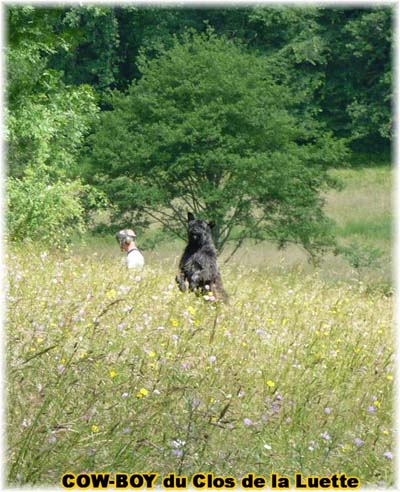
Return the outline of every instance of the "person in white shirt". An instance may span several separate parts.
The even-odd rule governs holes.
[[[126,264],[128,268],[143,268],[144,264],[144,258],[139,250],[136,245],[135,238],[136,240],[136,235],[133,230],[129,229],[125,229],[120,231],[116,234],[116,238],[120,246],[121,251],[125,251],[127,253],[126,258]]]

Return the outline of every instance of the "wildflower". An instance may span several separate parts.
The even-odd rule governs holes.
[[[144,397],[148,395],[149,391],[147,389],[143,388],[141,388],[139,392],[136,395],[137,399],[138,397],[139,399]]]
[[[94,434],[95,433],[99,432],[99,429],[97,425],[92,425],[91,430]]]
[[[125,393],[122,393],[121,397],[124,398],[128,398],[129,397],[129,393],[127,392],[123,392]]]
[[[179,326],[179,322],[175,319],[172,319],[170,320],[173,327],[177,327]]]
[[[381,402],[379,400],[375,400],[374,403],[373,403],[375,407],[379,408],[381,406]]]
[[[115,289],[111,289],[110,291],[106,292],[106,294],[105,294],[107,298],[111,300],[111,299],[115,298],[116,294],[116,293]]]
[[[376,408],[377,407],[370,405],[372,406],[368,406],[368,412],[372,414],[373,413],[375,412]]]
[[[244,418],[243,421],[244,425],[249,426],[253,425],[253,424],[252,420],[248,418]]]
[[[326,414],[330,414],[331,413],[331,409],[328,407],[324,408],[325,415]]]
[[[57,367],[58,372],[61,374],[65,371],[65,366],[62,364],[58,364]]]
[[[150,351],[146,354],[151,358],[152,358],[156,357],[156,353],[154,351]]]
[[[389,381],[393,381],[393,375],[389,374],[386,376],[387,381],[388,380]]]
[[[393,458],[393,456],[392,452],[388,451],[387,451],[382,455],[386,458],[390,460],[394,459]]]
[[[127,434],[131,432],[131,429],[129,427],[125,427],[122,431],[123,434]]]
[[[173,449],[172,452],[173,455],[179,458],[182,457],[183,453],[184,452],[180,449]]]
[[[263,446],[266,450],[270,450],[273,448],[268,444],[264,444]]]
[[[208,357],[209,362],[211,363],[215,363],[216,361],[216,356],[212,355]]]
[[[189,368],[189,364],[187,362],[183,362],[181,365],[182,369],[187,370]]]
[[[113,369],[112,368],[109,372],[109,374],[112,379],[116,377],[117,376],[117,372]]]
[[[275,387],[275,382],[271,380],[267,380],[266,383],[267,386],[271,388]]]
[[[172,441],[172,446],[175,448],[179,448],[185,446],[186,443],[187,442],[179,439],[177,439]]]
[[[198,408],[200,405],[202,403],[198,400],[197,399],[193,399],[191,403],[193,409],[194,408]]]
[[[330,435],[329,435],[326,431],[320,434],[321,438],[322,438],[327,441],[330,441],[331,439]]]
[[[363,445],[364,443],[364,441],[363,440],[359,438],[355,438],[354,440],[354,444],[359,447]]]
[[[190,305],[187,309],[188,313],[192,315],[195,315],[196,311],[196,309],[191,306]]]
[[[54,434],[52,435],[48,438],[48,443],[50,444],[54,444],[57,440],[57,438]]]

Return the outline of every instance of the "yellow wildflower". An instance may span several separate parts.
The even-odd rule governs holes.
[[[389,381],[393,381],[393,375],[389,374],[386,376],[387,381],[388,380]]]
[[[171,323],[173,327],[177,327],[179,326],[179,322],[175,319],[171,319]]]
[[[94,434],[95,433],[99,432],[99,429],[97,425],[92,425],[91,430]]]
[[[153,351],[149,351],[147,355],[151,358],[152,358],[156,357],[156,353]]]
[[[113,369],[112,368],[109,372],[109,374],[111,378],[115,378],[117,376],[117,372]]]
[[[191,306],[190,305],[187,309],[187,311],[190,313],[188,314],[194,315],[196,313],[196,309]]]
[[[142,387],[136,395],[137,399],[138,397],[139,399],[144,397],[148,395],[149,391],[147,389],[143,388]]]
[[[271,380],[267,380],[269,381],[266,381],[266,385],[271,388],[275,387],[275,382]]]
[[[106,292],[106,294],[105,294],[107,298],[111,300],[112,299],[116,297],[116,291],[113,289],[109,290],[111,291]]]

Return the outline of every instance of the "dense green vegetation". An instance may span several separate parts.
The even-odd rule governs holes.
[[[64,241],[93,223],[93,211],[106,206],[108,219],[102,227],[134,224],[141,231],[158,222],[173,238],[184,235],[183,217],[188,207],[218,222],[214,237],[220,252],[229,241],[235,249],[248,238],[273,240],[280,247],[289,242],[300,243],[312,256],[334,244],[335,229],[324,212],[322,195],[337,183],[326,171],[341,164],[356,162],[359,155],[378,155],[390,161],[391,127],[391,84],[392,8],[269,7],[225,8],[202,9],[188,8],[91,7],[39,8],[14,6],[7,8],[8,38],[7,58],[8,90],[8,226],[11,240],[22,237],[57,243],[57,231],[65,230]],[[40,207],[44,182],[54,192],[48,195],[45,210]],[[43,233],[44,215],[48,219],[50,234]],[[65,205],[59,196],[67,196]],[[47,217],[54,210],[55,217]]]

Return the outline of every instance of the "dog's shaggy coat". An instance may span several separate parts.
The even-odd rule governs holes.
[[[218,269],[216,251],[211,234],[211,228],[215,225],[202,220],[196,219],[193,214],[188,212],[188,243],[184,251],[179,264],[180,273],[176,276],[176,280],[181,291],[185,291],[188,285],[190,290],[204,292],[211,291],[217,299],[227,300],[227,295],[223,287],[221,277]]]

